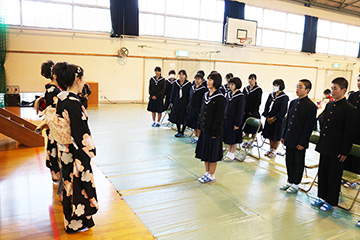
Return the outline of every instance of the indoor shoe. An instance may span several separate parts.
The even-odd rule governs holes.
[[[292,184],[288,183],[283,185],[280,187],[280,190],[285,191],[292,186]]]
[[[182,133],[177,133],[175,136],[175,137],[180,138],[184,136]]]
[[[356,227],[360,227],[360,221],[358,221],[355,225]]]
[[[290,187],[286,190],[286,193],[293,194],[297,193],[298,191],[298,189],[292,186]]]
[[[210,179],[208,176],[204,175],[203,178],[202,177],[199,181],[202,183],[211,183],[216,181],[215,177],[214,179]]]
[[[276,153],[272,152],[271,152],[266,156],[270,158],[275,158],[276,157]]]
[[[324,204],[325,202],[325,201],[319,198],[318,199],[312,202],[311,205],[313,206],[317,206],[318,207]]]
[[[150,125],[153,127],[155,127],[156,123],[154,122]]]
[[[154,127],[159,127],[162,126],[158,123],[156,123]]]
[[[331,205],[325,202],[320,208],[320,210],[325,211],[329,211],[333,209],[334,207]]]
[[[345,189],[346,188],[355,188],[357,184],[356,183],[352,183],[348,181],[344,184]]]
[[[200,181],[207,175],[205,174],[197,179],[199,180],[198,181],[202,182]]]
[[[224,156],[222,160],[225,162],[231,162],[235,160],[230,158],[231,157],[226,156],[225,157]]]

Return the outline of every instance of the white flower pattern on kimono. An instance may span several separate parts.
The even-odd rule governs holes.
[[[96,149],[95,148],[93,141],[90,135],[86,133],[83,136],[82,145],[85,146],[81,149],[91,158],[95,157],[95,156],[94,152],[90,151],[92,150]]]
[[[72,230],[76,231],[82,227],[83,225],[83,224],[82,220],[71,220],[70,224],[66,227],[73,229]]]
[[[79,178],[81,176],[78,174],[84,170],[84,166],[82,166],[82,164],[80,160],[76,159],[75,160],[73,171],[73,174],[76,175],[74,176]]]
[[[56,157],[57,153],[56,149],[57,150],[56,148],[53,148],[52,147],[50,156],[54,158]]]
[[[81,180],[87,182],[91,181],[93,177],[93,174],[89,172],[91,171],[89,170],[82,172]]]
[[[65,180],[64,183],[64,188],[66,192],[66,196],[68,197],[73,195],[73,186],[72,182],[70,182],[67,180]]]
[[[90,201],[90,206],[94,208],[98,209],[99,207],[97,200],[96,201],[95,197],[94,197],[88,201]]]
[[[73,212],[79,217],[85,213],[85,205],[81,204],[78,204],[75,211]]]
[[[83,198],[88,199],[88,196],[84,188],[81,192],[81,194],[85,197]]]
[[[68,153],[62,152],[61,157],[61,161],[65,163],[66,165],[72,162],[73,162],[73,157],[72,153]]]

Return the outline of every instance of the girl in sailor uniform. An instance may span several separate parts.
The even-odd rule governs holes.
[[[170,100],[172,87],[173,84],[176,79],[176,72],[174,70],[170,70],[169,73],[169,77],[166,81],[165,96],[165,100],[164,111],[168,110],[170,104]]]
[[[43,63],[41,67],[41,75],[51,81],[44,86],[46,90],[44,96],[46,107],[51,106],[56,108],[56,103],[54,100],[61,91],[58,85],[56,77],[52,70],[54,66],[54,62],[50,60]],[[46,165],[50,170],[53,182],[58,185],[60,178],[60,168],[58,160],[58,150],[57,143],[51,136],[50,131],[48,128],[46,131],[47,139],[46,150]]]
[[[240,79],[236,77],[230,79],[229,83],[230,87],[230,91],[226,94],[226,103],[224,125],[224,136],[223,134],[224,143],[228,144],[228,154],[224,157],[224,161],[232,161],[235,159],[235,155],[236,145],[242,142],[242,124],[245,108],[245,96],[240,90],[242,83]]]
[[[195,85],[192,86],[190,90],[189,98],[189,102],[187,120],[187,126],[190,128],[194,129],[194,132],[195,138],[190,141],[190,143],[197,143],[199,135],[200,135],[200,130],[198,124],[201,107],[202,100],[204,95],[207,91],[208,89],[202,84],[203,80],[203,76],[199,73],[197,73],[195,77]]]
[[[189,94],[191,86],[191,83],[187,79],[187,74],[185,70],[179,70],[179,79],[174,82],[172,88],[171,96],[170,101],[171,112],[169,118],[170,122],[175,123],[177,126],[178,133],[174,137],[183,137],[186,125],[185,123],[186,119],[186,115],[189,98]]]
[[[205,169],[206,171],[204,175],[198,179],[202,183],[209,183],[215,181],[215,171],[217,166],[217,162],[221,160],[223,155],[223,126],[226,101],[224,96],[219,89],[221,85],[221,74],[214,72],[208,76],[208,85],[209,91],[205,93],[201,109],[200,126],[201,131],[195,152],[196,153],[195,157],[201,159],[205,164]]]
[[[229,80],[233,77],[233,74],[232,73],[228,73],[225,77],[226,81],[226,84],[222,85],[219,90],[223,93],[224,96],[226,96],[226,95],[230,90]]]
[[[257,76],[254,74],[250,74],[248,78],[249,86],[245,87],[243,91],[246,101],[245,109],[244,122],[245,122],[247,118],[252,117],[259,119],[260,119],[260,117],[259,108],[261,104],[262,94],[263,93],[261,88],[257,85]],[[251,133],[253,140],[256,136],[256,134],[257,128],[247,125],[246,124],[243,130],[246,136],[249,136]],[[250,143],[245,146],[246,147],[251,147]]]
[[[263,114],[262,114],[266,119],[265,125],[262,133],[265,138],[270,140],[270,150],[264,155],[270,158],[276,157],[276,151],[280,143],[281,138],[282,138],[284,117],[287,111],[289,98],[283,91],[285,87],[284,81],[281,79],[277,79],[273,81],[273,86],[274,92],[270,94],[267,100]]]
[[[155,71],[155,76],[152,77],[149,82],[149,96],[150,94],[147,110],[151,112],[153,121],[152,126],[155,127],[160,127],[160,121],[162,113],[164,109],[164,105],[163,98],[164,100],[165,89],[166,85],[165,80],[161,75],[161,69],[160,67],[156,67],[154,71]],[[156,120],[156,112],[158,114],[157,123]]]

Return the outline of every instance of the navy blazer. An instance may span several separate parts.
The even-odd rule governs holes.
[[[234,126],[241,128],[245,109],[245,97],[243,93],[239,90],[233,95],[232,96],[232,91],[229,91],[226,96],[226,98],[225,119],[229,119],[234,121]]]
[[[287,147],[295,148],[298,144],[306,149],[309,145],[309,139],[313,130],[314,126],[316,122],[316,118],[317,108],[315,104],[306,96],[306,97],[300,99],[298,98],[290,102],[289,109],[284,125],[283,135],[284,141],[284,145]]]
[[[341,100],[333,102],[329,102],[326,106],[324,112],[322,113],[324,117],[323,122],[320,127],[321,129],[320,133],[320,137],[315,149],[317,151],[321,154],[332,157],[337,157],[339,154],[344,155],[348,155],[351,149],[353,143],[354,137],[354,130],[356,126],[356,119],[354,116],[356,115],[356,111],[353,105],[348,102],[345,98],[341,99]]]

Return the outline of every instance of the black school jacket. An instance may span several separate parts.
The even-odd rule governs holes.
[[[256,115],[258,115],[259,108],[261,104],[262,94],[263,93],[261,88],[256,85],[250,91],[250,85],[246,87],[245,87],[243,91],[246,100],[245,113],[246,114],[252,115],[256,117],[261,117]]]
[[[300,99],[299,98],[291,101],[289,106],[289,110],[287,116],[285,120],[283,132],[284,143],[286,147],[294,148],[298,145],[302,146],[306,149],[309,145],[309,139],[313,129],[316,121],[316,117],[317,109],[315,104],[307,96]]]
[[[219,91],[221,90],[216,90],[210,97],[209,95],[210,91],[206,92],[203,99],[201,114],[200,121],[200,128],[202,132],[210,135],[214,137],[222,136],[223,132],[223,126],[225,109],[226,103],[224,95]]]
[[[355,107],[356,111],[356,119],[357,123],[359,123],[360,119],[360,91],[358,91],[350,95],[348,101]],[[354,141],[355,143],[359,144],[360,142],[360,124],[357,124],[356,125],[356,130],[355,128],[356,134]]]
[[[332,157],[337,157],[339,154],[344,155],[348,155],[351,149],[353,141],[355,125],[356,125],[356,112],[354,106],[348,102],[344,97],[343,99],[334,102],[330,102],[327,104],[323,113],[324,117],[323,124],[319,127],[321,128],[320,137],[315,149],[317,151],[321,154]]]
[[[225,119],[228,119],[234,121],[234,126],[236,126],[240,128],[242,127],[244,113],[245,111],[245,97],[243,93],[239,90],[233,95],[232,96],[232,91],[229,91],[226,96],[226,98]]]
[[[156,96],[157,99],[161,98],[160,99],[164,97],[166,85],[166,82],[164,78],[162,77],[161,77],[158,79],[157,80],[155,76],[149,80],[149,91],[150,99],[154,96]]]

